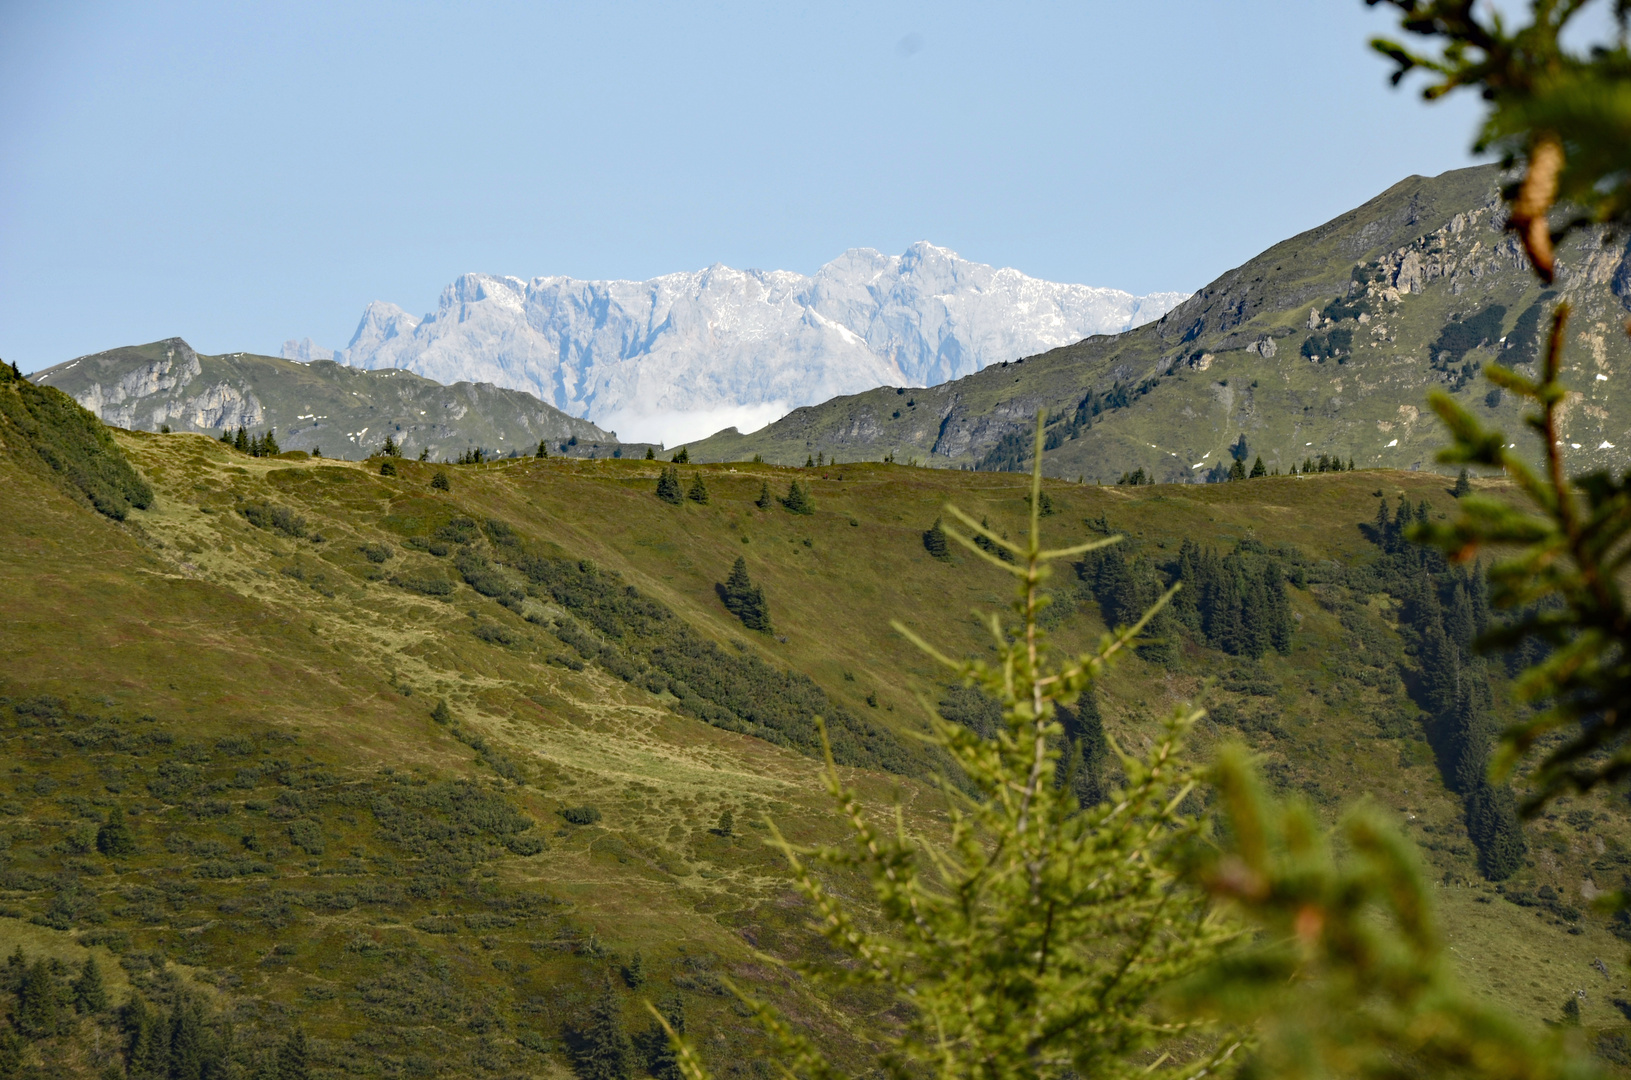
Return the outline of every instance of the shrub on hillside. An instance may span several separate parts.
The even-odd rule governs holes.
[[[153,490],[127,461],[102,423],[65,393],[54,388],[35,386],[9,366],[0,365],[0,429],[11,428],[21,442],[31,447],[42,460],[78,490],[103,515],[122,521],[132,507],[147,510],[153,503]]]
[[[285,507],[261,501],[246,504],[239,508],[239,513],[251,524],[258,528],[282,533],[293,538],[305,537],[308,531],[306,519]]]

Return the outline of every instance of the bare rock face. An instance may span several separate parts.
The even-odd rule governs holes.
[[[1051,283],[962,259],[950,251],[920,242],[898,257],[863,248],[848,251],[810,276],[784,271],[741,271],[720,265],[640,282],[463,275],[444,290],[437,309],[419,321],[390,303],[369,304],[347,349],[336,351],[335,360],[362,368],[404,368],[439,381],[477,380],[529,391],[563,411],[632,433],[675,413],[717,414],[720,428],[758,411],[767,420],[791,408],[883,385],[931,386],[1095,334],[1117,333],[1159,317],[1186,295],[1168,292],[1139,297],[1114,289]],[[291,341],[285,355],[304,360],[313,347]]]

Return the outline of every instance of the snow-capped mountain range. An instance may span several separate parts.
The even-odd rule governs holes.
[[[731,425],[750,431],[795,408],[882,385],[929,386],[1097,334],[1115,334],[1158,318],[1189,295],[1175,292],[1135,296],[1121,290],[1049,282],[962,259],[951,251],[920,241],[898,257],[863,248],[851,249],[809,276],[787,271],[736,270],[722,265],[640,281],[584,281],[560,276],[531,279],[466,273],[443,290],[437,309],[419,320],[390,302],[370,303],[346,349],[323,350],[308,338],[284,344],[284,357],[304,361],[327,358],[362,368],[404,368],[440,382],[475,381],[528,391],[557,408],[633,439],[673,443],[698,438]]]

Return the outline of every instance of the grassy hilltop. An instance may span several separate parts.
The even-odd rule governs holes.
[[[942,821],[932,759],[915,740],[924,700],[978,725],[981,711],[887,628],[896,616],[955,654],[986,648],[972,612],[1008,601],[1004,576],[971,557],[931,558],[922,538],[948,499],[1015,536],[1028,514],[1022,477],[872,464],[808,470],[734,464],[680,467],[683,488],[701,476],[709,498],[670,505],[653,494],[663,462],[523,459],[468,467],[336,462],[294,454],[254,460],[197,434],[112,433],[152,496],[119,521],[97,512],[80,484],[22,437],[13,411],[0,410],[1,561],[0,726],[8,766],[0,788],[0,952],[100,960],[116,1004],[134,990],[165,1010],[191,996],[233,1024],[237,1057],[253,1064],[299,1024],[321,1075],[567,1075],[574,1026],[610,979],[633,1033],[648,1026],[638,1000],[678,997],[716,1068],[750,1073],[756,1039],[720,987],[724,975],[773,996],[843,1055],[858,1053],[882,1017],[864,994],[825,999],[761,959],[823,956],[757,822],[767,814],[798,843],[836,835],[813,755],[813,716],[828,717],[843,763],[875,807],[898,795],[910,826],[933,834]],[[1245,738],[1278,788],[1302,793],[1329,815],[1361,797],[1395,809],[1424,848],[1464,978],[1534,1020],[1555,1017],[1565,997],[1585,986],[1584,1023],[1614,1036],[1628,1029],[1593,961],[1624,948],[1584,900],[1630,867],[1623,803],[1578,799],[1528,830],[1524,864],[1498,887],[1482,878],[1458,798],[1445,787],[1424,725],[1403,605],[1376,586],[1383,553],[1365,526],[1401,498],[1446,514],[1452,499],[1441,477],[1373,470],[1208,486],[1114,487],[1049,481],[1047,531],[1057,539],[1119,531],[1135,585],[1172,561],[1186,540],[1282,570],[1294,629],[1286,650],[1235,656],[1175,625],[1168,654],[1129,658],[1097,695],[1108,732],[1135,745],[1174,702],[1199,700],[1213,710],[1198,739]],[[1089,567],[1054,578],[1050,633],[1064,647],[1088,645],[1104,630],[1105,578]],[[108,1013],[29,1044],[30,1060],[65,1075],[92,1075],[115,1058],[115,1021]],[[738,555],[767,599],[773,631],[750,632],[725,609],[719,591]],[[106,854],[97,840],[115,806],[123,812],[135,850]],[[756,504],[797,482],[810,490],[814,514]],[[1512,716],[1505,676],[1495,672],[1490,710]]]
[[[1611,466],[1622,460],[1631,432],[1631,399],[1617,392],[1631,352],[1621,327],[1631,295],[1631,248],[1604,246],[1601,235],[1578,235],[1563,249],[1557,288],[1543,291],[1504,225],[1495,166],[1407,179],[1337,219],[1276,245],[1210,284],[1157,322],[1114,336],[1100,336],[929,388],[882,388],[801,409],[755,433],[722,432],[688,448],[697,460],[741,460],[759,454],[769,461],[801,465],[808,456],[907,461],[954,468],[1020,469],[1029,453],[1030,425],[1039,408],[1049,414],[1048,475],[1110,482],[1139,467],[1165,483],[1202,479],[1241,436],[1269,468],[1287,472],[1308,458],[1330,453],[1368,468],[1430,469],[1442,434],[1422,403],[1430,388],[1448,389],[1489,419],[1516,431],[1521,411],[1511,399],[1492,398],[1476,371],[1492,361],[1530,371],[1556,299],[1574,304],[1567,377],[1580,396],[1566,427],[1582,465]]]

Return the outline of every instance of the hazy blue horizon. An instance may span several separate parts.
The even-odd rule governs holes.
[[[1476,101],[1425,107],[1413,90],[1392,90],[1365,40],[1391,23],[1358,0],[1050,5],[912,4],[789,6],[288,5],[264,9],[181,3],[123,6],[0,2],[0,356],[30,372],[92,351],[179,335],[204,352],[277,352],[286,337],[344,346],[366,302],[385,299],[422,315],[460,272],[638,279],[715,264],[807,273],[852,246],[897,254],[919,239],[1043,279],[1145,292],[1194,289],[1279,240],[1331,218],[1408,175],[1468,166]]]

